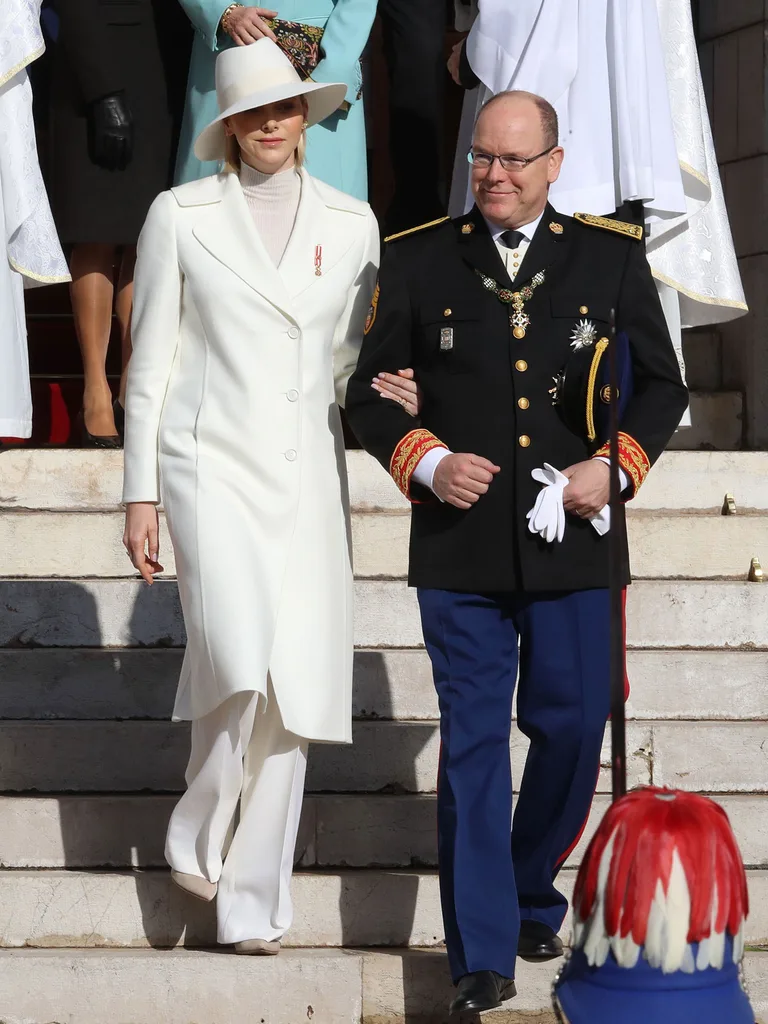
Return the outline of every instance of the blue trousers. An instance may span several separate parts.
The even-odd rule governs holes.
[[[432,664],[441,717],[441,748],[438,785],[438,841],[441,896],[448,957],[454,982],[466,973],[489,969],[513,979],[521,919],[538,921],[560,930],[568,903],[553,885],[558,872],[581,833],[589,813],[599,770],[601,746],[610,703],[609,593],[606,589],[529,594],[472,594],[421,588],[418,593],[425,641]],[[517,726],[531,741],[514,814],[509,746],[514,692],[519,670]]]

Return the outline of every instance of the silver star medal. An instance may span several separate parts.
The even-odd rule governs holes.
[[[575,352],[594,345],[597,336],[597,330],[594,324],[590,321],[583,319],[576,324],[573,330],[570,343]]]

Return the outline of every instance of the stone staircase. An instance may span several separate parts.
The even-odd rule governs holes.
[[[0,453],[0,1021],[4,1024],[296,1024],[443,1024],[448,993],[435,863],[434,792],[437,760],[436,707],[414,596],[404,585],[408,508],[388,478],[363,452],[349,452],[357,581],[355,745],[313,747],[294,887],[296,918],[286,950],[274,960],[214,954],[215,924],[211,909],[172,888],[162,855],[166,821],[183,783],[188,727],[168,722],[185,637],[173,578],[148,588],[135,579],[121,544],[120,453],[17,449]],[[634,575],[627,612],[631,688],[628,730],[630,784],[654,782],[710,793],[728,809],[748,868],[752,903],[746,973],[755,1009],[768,1015],[768,904],[768,588],[746,581],[753,555],[768,563],[768,454],[741,452],[670,452],[665,455],[630,510]],[[499,1024],[550,1023],[551,967],[520,964],[518,999],[487,1019]],[[563,875],[569,891],[585,844],[609,801],[608,769],[600,779],[590,827]],[[514,778],[520,778],[526,743],[512,735]],[[161,559],[170,578],[175,568],[166,536]],[[736,497],[736,514],[720,514],[726,491]]]

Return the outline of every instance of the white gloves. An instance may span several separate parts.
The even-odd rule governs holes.
[[[529,531],[542,536],[547,543],[555,541],[562,542],[565,529],[565,513],[563,505],[563,491],[569,481],[565,476],[549,464],[545,463],[543,469],[534,469],[531,474],[534,480],[543,485],[540,491],[533,509],[527,513]]]
[[[543,469],[534,469],[531,474],[533,479],[543,485],[533,509],[527,513],[529,531],[542,537],[548,544],[556,540],[562,542],[565,530],[565,512],[563,504],[563,491],[570,481],[562,473],[546,462]],[[607,504],[596,516],[590,518],[590,522],[601,537],[610,530],[610,508]]]

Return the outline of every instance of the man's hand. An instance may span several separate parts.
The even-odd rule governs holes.
[[[444,501],[464,510],[471,508],[488,489],[495,476],[501,469],[485,458],[472,454],[461,453],[444,456],[435,469],[432,488],[436,495]]]
[[[598,514],[608,504],[610,496],[610,466],[598,459],[592,459],[572,466],[562,471],[569,480],[569,485],[563,490],[563,502],[565,510],[582,518],[590,518]]]
[[[447,68],[453,80],[457,85],[461,86],[460,70],[461,54],[462,49],[465,44],[465,40],[463,39],[456,43],[453,48],[447,64]]]

